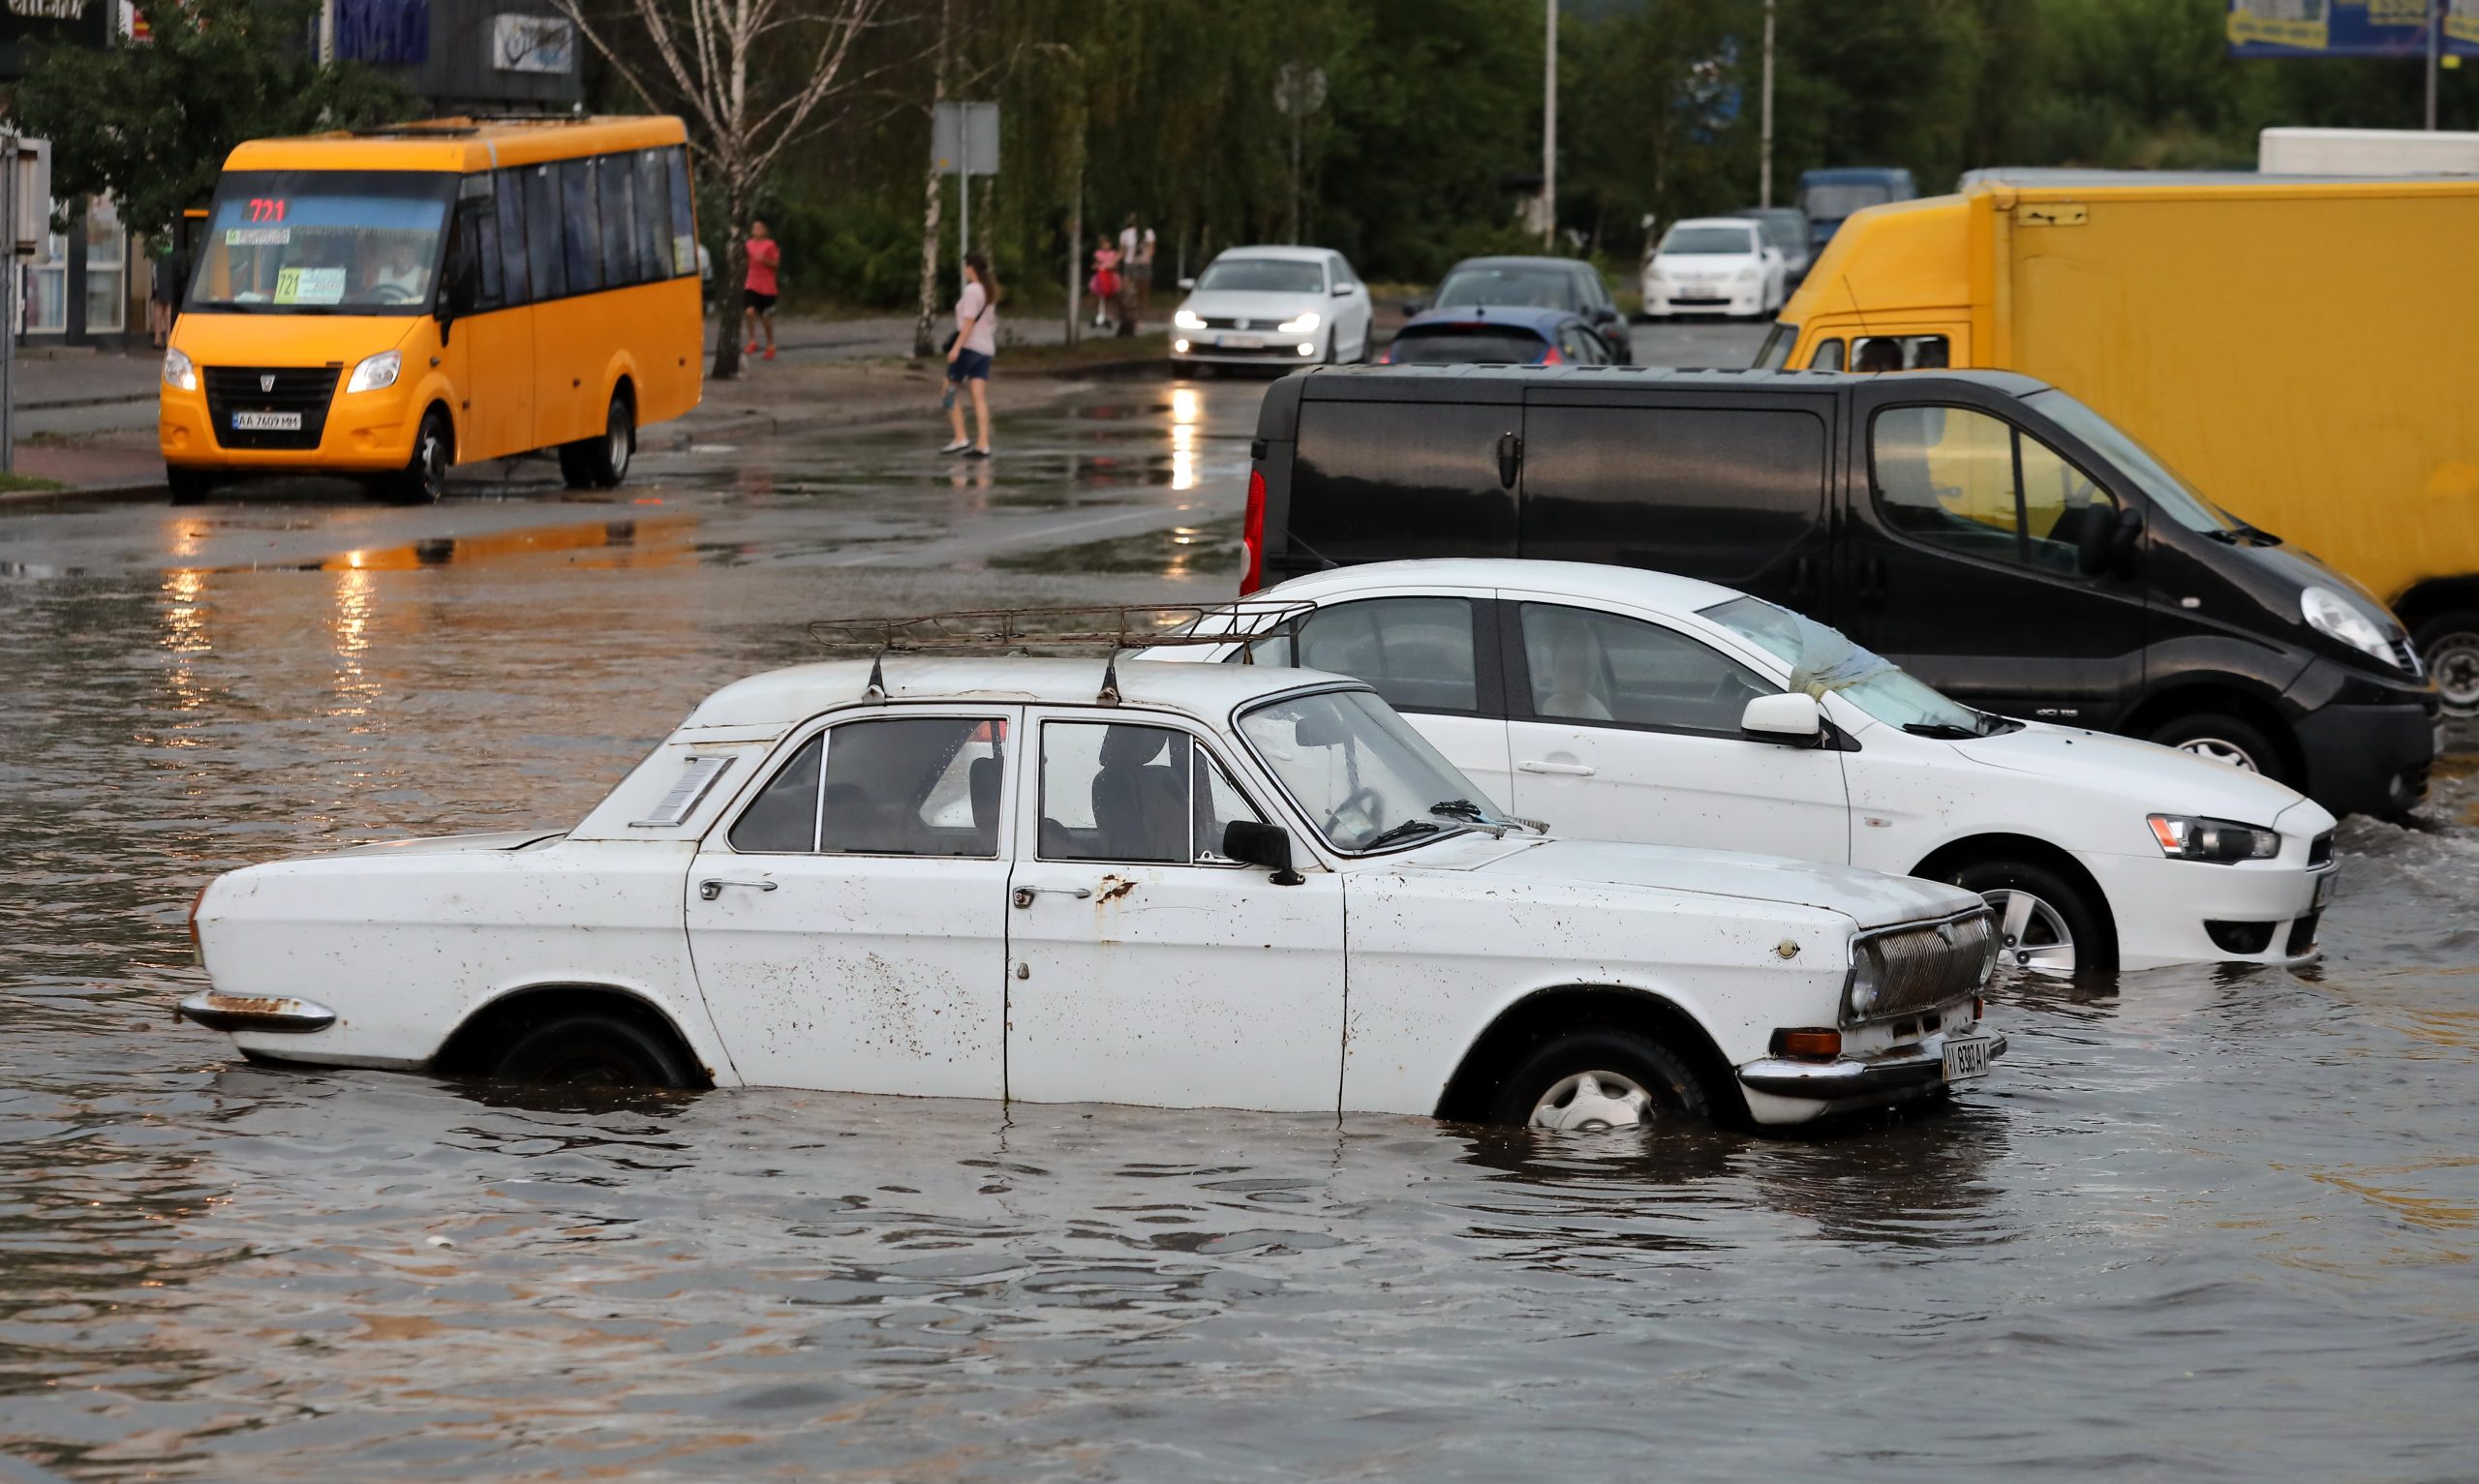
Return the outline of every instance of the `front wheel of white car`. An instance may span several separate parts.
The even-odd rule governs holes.
[[[1676,1054],[1660,1043],[1627,1030],[1605,1029],[1574,1033],[1548,1040],[1529,1052],[1505,1078],[1490,1105],[1489,1122],[1560,1132],[1599,1132],[1620,1128],[1643,1129],[1679,1120],[1707,1121],[1711,1116],[1710,1097],[1696,1075]]]
[[[1944,880],[1981,894],[1997,917],[2001,947],[2000,964],[2019,971],[2057,976],[2116,969],[2116,945],[2106,918],[2087,889],[2049,866],[2032,862],[1998,860],[1974,863],[1944,874]]]

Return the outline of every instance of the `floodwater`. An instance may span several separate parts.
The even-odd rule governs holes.
[[[415,513],[299,497],[184,511],[129,507],[0,518],[0,1450],[81,1479],[1176,1479],[1666,1477],[2453,1480],[2479,1473],[2479,774],[2449,768],[2415,829],[2349,822],[2326,962],[2307,975],[2192,969],[2005,992],[1991,1014],[2013,1046],[1991,1081],[1947,1108],[1796,1140],[1717,1134],[1546,1138],[1388,1117],[1323,1118],[731,1091],[566,1104],[396,1075],[260,1071],[167,1011],[197,983],[181,920],[199,883],[228,866],[371,837],[572,821],[708,687],[804,652],[805,619],[987,604],[1225,596],[1253,387],[1116,388],[1001,428],[1008,457],[967,471],[888,434],[671,458],[606,505],[570,503],[527,474]]]

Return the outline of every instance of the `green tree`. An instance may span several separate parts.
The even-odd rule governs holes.
[[[409,114],[416,102],[403,86],[356,63],[320,63],[314,44],[317,0],[140,0],[153,39],[96,50],[58,44],[37,48],[15,96],[15,114],[27,133],[51,139],[54,190],[60,197],[108,194],[131,227],[153,234],[165,230],[183,209],[205,201],[230,151],[243,140],[374,124]]]

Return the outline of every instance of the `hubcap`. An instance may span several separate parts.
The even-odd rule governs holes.
[[[2240,771],[2252,773],[2260,771],[2250,753],[2241,746],[2224,739],[2205,737],[2187,740],[2177,744],[2177,750],[2232,767]]]
[[[2479,714],[2479,634],[2459,632],[2444,636],[2429,648],[2428,659],[2446,709],[2458,715]]]
[[[1601,1070],[1573,1075],[1552,1085],[1537,1104],[1528,1120],[1530,1127],[1567,1132],[1594,1132],[1645,1125],[1653,1121],[1652,1101],[1648,1091],[1629,1077]]]
[[[2076,966],[2076,951],[2070,928],[2055,907],[2031,893],[2013,890],[1984,892],[1983,898],[2000,919],[2001,962],[2010,961],[2017,967],[2039,973],[2071,974]]]

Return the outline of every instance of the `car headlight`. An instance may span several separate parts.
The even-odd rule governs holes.
[[[395,350],[389,350],[365,358],[354,368],[346,387],[348,394],[383,389],[393,385],[398,379],[401,367],[401,354]]]
[[[2311,586],[2301,591],[2302,617],[2311,628],[2388,664],[2401,668],[2403,662],[2383,626],[2359,606],[2327,588]]]
[[[195,365],[186,354],[177,348],[167,348],[161,374],[165,385],[183,391],[195,391],[199,386]]]
[[[1289,335],[1302,334],[1315,330],[1321,322],[1321,318],[1316,312],[1308,312],[1294,319],[1281,322],[1277,327],[1278,333]]]
[[[1195,331],[1207,328],[1206,319],[1200,315],[1186,308],[1181,308],[1176,312],[1174,318],[1176,326],[1180,329]]]
[[[2156,814],[2147,821],[2163,854],[2169,858],[2225,863],[2278,856],[2281,837],[2272,830],[2218,818]]]
[[[1867,1019],[1876,1013],[1882,999],[1884,981],[1884,965],[1882,954],[1875,942],[1861,942],[1854,947],[1852,966],[1846,985],[1844,1009],[1846,1020],[1855,1021]]]

